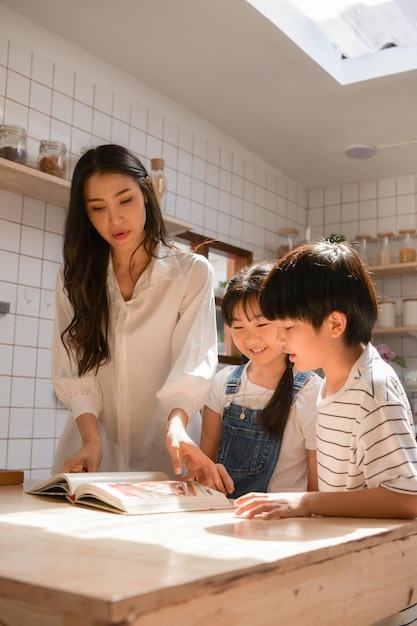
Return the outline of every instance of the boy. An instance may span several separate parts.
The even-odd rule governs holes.
[[[417,516],[417,447],[411,410],[403,388],[394,370],[384,362],[370,342],[378,308],[377,297],[370,277],[358,254],[347,243],[332,243],[323,241],[304,245],[290,251],[279,260],[267,279],[259,303],[267,319],[278,319],[278,337],[289,357],[299,371],[322,368],[325,376],[318,401],[317,454],[319,491],[294,494],[247,494],[236,500],[236,515],[246,518],[260,516],[266,519],[312,515],[387,518],[413,518]],[[383,623],[396,624],[417,624],[417,609],[416,604]]]

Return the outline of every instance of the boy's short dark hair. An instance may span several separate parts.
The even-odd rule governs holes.
[[[302,245],[290,251],[278,260],[265,281],[260,297],[260,305],[266,317],[270,319],[292,319],[311,323],[316,332],[320,328],[326,317],[334,311],[340,311],[346,315],[347,324],[343,339],[348,347],[371,341],[372,331],[377,318],[378,304],[376,293],[370,275],[357,252],[347,243],[337,243],[325,241],[319,241]]]

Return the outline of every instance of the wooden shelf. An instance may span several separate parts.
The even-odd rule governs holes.
[[[379,277],[389,276],[408,275],[417,273],[417,262],[409,262],[405,263],[396,263],[388,265],[384,265],[370,266],[367,268],[374,276]]]
[[[66,180],[41,172],[33,168],[19,164],[0,157],[0,184],[1,188],[39,200],[44,201],[62,207],[67,207],[69,199],[70,182]]]
[[[66,180],[41,172],[37,169],[22,165],[0,157],[0,188],[20,194],[61,207],[67,208],[69,200],[70,186],[70,181]],[[192,230],[194,226],[184,221],[171,216],[164,215],[164,221],[171,236],[185,231]]]
[[[398,327],[391,327],[377,328],[377,327],[373,329],[373,334],[377,336],[386,335],[407,335],[407,334],[412,336],[417,337],[417,326],[400,326]]]

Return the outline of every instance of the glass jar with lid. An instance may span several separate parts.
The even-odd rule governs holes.
[[[377,236],[381,240],[380,245],[378,253],[378,265],[388,265],[393,263],[393,256],[391,248],[391,238],[393,237],[393,233],[390,231],[380,231]]]
[[[159,204],[162,209],[162,199],[166,191],[167,185],[164,170],[164,159],[160,158],[152,158],[151,161],[151,179],[155,194]]]
[[[67,151],[65,143],[56,141],[51,141],[43,140],[40,142],[39,153],[37,163],[37,168],[43,172],[61,178],[66,178],[67,172],[67,162],[66,153]]]
[[[27,160],[27,137],[26,130],[20,126],[10,125],[0,125],[0,157],[25,165]]]
[[[286,239],[286,243],[279,246],[277,250],[277,258],[278,258],[294,247],[294,238],[299,235],[299,231],[297,228],[290,227],[286,227],[278,229],[278,235]]]
[[[368,244],[371,239],[372,239],[371,235],[367,234],[357,234],[356,239],[359,243],[359,253],[361,257],[364,264],[369,264],[368,249]]]
[[[399,229],[399,233],[402,238],[402,242],[401,247],[399,253],[399,260],[401,263],[412,262],[416,261],[415,234],[416,233],[415,229],[409,228]]]

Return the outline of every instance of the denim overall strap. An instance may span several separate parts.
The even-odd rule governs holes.
[[[260,410],[250,409],[234,403],[233,399],[225,402],[222,420],[222,426],[217,457],[217,462],[223,464],[234,481],[235,491],[228,497],[235,498],[251,491],[266,492],[271,478],[275,470],[278,460],[281,447],[281,440],[272,439],[257,422],[257,416]],[[237,393],[241,376],[246,364],[235,369],[226,384],[226,395]],[[293,403],[294,403],[298,392],[312,372],[298,373],[294,376]],[[245,419],[240,418],[244,408]]]
[[[225,394],[236,394],[241,381],[241,376],[244,369],[246,365],[245,363],[236,367],[232,374],[226,383],[226,387]]]
[[[217,457],[217,462],[223,464],[234,481],[235,490],[229,497],[236,498],[250,491],[267,491],[268,485],[277,463],[282,441],[271,438],[257,422],[257,416],[260,411],[241,406],[233,402],[233,398],[225,402],[222,419],[222,425]],[[235,369],[227,382],[225,391],[226,395],[236,394],[241,380],[242,373],[247,364],[243,364]],[[240,418],[244,410],[244,419]]]

